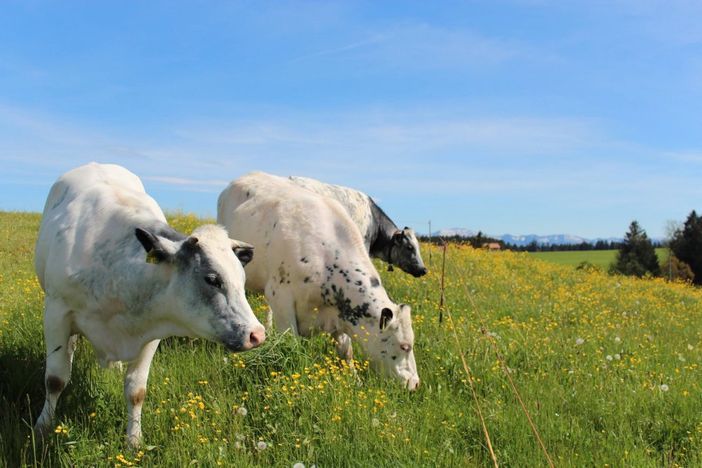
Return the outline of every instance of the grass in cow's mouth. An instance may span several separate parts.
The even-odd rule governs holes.
[[[59,402],[55,428],[45,454],[33,446],[28,431],[43,403],[42,293],[32,269],[33,251],[39,215],[0,212],[0,237],[13,240],[0,245],[0,466],[21,466],[43,461],[48,466],[292,466],[296,463],[321,466],[487,466],[490,460],[448,322],[438,323],[438,248],[428,274],[418,279],[403,273],[381,271],[382,281],[395,301],[412,304],[416,357],[422,384],[414,394],[370,369],[360,353],[353,370],[337,359],[331,338],[323,335],[304,340],[271,330],[262,347],[245,353],[230,354],[221,345],[178,337],[163,341],[152,365],[142,421],[146,438],[140,450],[127,451],[124,436],[126,422],[121,371],[99,368],[87,341],[79,340],[72,379]],[[617,277],[541,262],[523,254],[497,253],[450,246],[448,255],[446,303],[471,369],[498,461],[514,466],[542,465],[542,456],[481,326],[485,325],[498,346],[556,465],[695,466],[702,465],[702,291],[685,285]],[[187,233],[201,222],[196,217],[178,216],[171,220]],[[248,294],[254,312],[263,321],[267,307],[260,295]]]

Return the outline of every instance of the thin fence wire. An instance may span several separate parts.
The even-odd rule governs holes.
[[[481,422],[482,429],[493,464],[495,468],[499,466],[497,460],[492,444],[490,435],[483,415],[475,388],[473,376],[460,345],[460,341],[457,334],[455,325],[450,311],[446,310],[447,318],[455,340],[456,344],[469,385],[477,413]],[[445,307],[445,284],[444,280],[445,276],[445,262],[446,256],[447,244],[444,240],[443,246],[442,261],[441,292],[441,296],[439,308],[440,310],[440,323],[442,320]]]
[[[488,331],[483,318],[467,286],[465,286],[465,292],[478,319],[482,335],[487,339],[490,344],[503,372],[508,380],[510,387],[527,419],[533,434],[550,468],[555,467],[540,433],[529,412],[518,389],[511,376],[511,371],[507,365],[504,354],[499,349],[493,335]],[[455,325],[451,314],[449,310],[445,310],[451,328],[454,336],[464,369],[467,375],[473,397],[494,465],[497,466],[497,461],[492,446],[487,428],[478,401],[470,369],[466,362],[464,354],[461,349]],[[444,271],[442,271],[440,315],[444,313],[445,304],[444,299]],[[444,243],[444,262],[446,253],[446,243]]]

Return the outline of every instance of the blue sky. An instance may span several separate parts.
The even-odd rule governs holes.
[[[425,232],[428,219],[434,228],[465,227],[495,234],[568,233],[589,237],[622,235],[634,218],[653,236],[663,236],[667,220],[681,221],[702,203],[702,1],[583,1],[517,0],[513,1],[223,2],[91,2],[8,0],[0,4],[0,210],[41,210],[51,183],[66,170],[92,160],[121,164],[138,174],[161,207],[215,215],[217,196],[227,182],[251,170],[308,176],[361,189],[375,197],[396,222]]]

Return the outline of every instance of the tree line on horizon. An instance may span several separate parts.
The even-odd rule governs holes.
[[[442,244],[444,241],[457,244],[470,245],[475,248],[481,248],[490,243],[498,243],[502,249],[521,252],[542,252],[565,251],[615,250],[620,248],[623,242],[621,241],[615,241],[599,240],[593,243],[589,242],[562,244],[540,244],[535,240],[525,245],[520,245],[504,242],[503,240],[484,235],[480,230],[475,236],[463,236],[458,234],[450,236],[432,236],[422,235],[418,236],[419,241],[428,242],[438,245]],[[662,243],[654,241],[654,247],[661,247]]]
[[[610,273],[642,277],[647,276],[661,276],[671,280],[686,281],[696,285],[702,285],[702,218],[693,210],[682,225],[674,229],[666,243],[652,241],[636,220],[632,221],[622,242],[601,240],[594,243],[585,242],[576,244],[546,245],[538,244],[535,240],[523,247],[507,243],[500,239],[492,238],[479,232],[474,236],[462,236],[458,235],[443,237],[418,236],[420,240],[437,244],[445,242],[470,245],[474,248],[482,248],[491,243],[498,243],[502,249],[531,252],[544,251],[563,251],[618,250],[615,260],[609,268]],[[663,262],[659,261],[655,249],[664,246],[669,248],[668,256]],[[578,269],[597,268],[588,262],[582,262]]]
[[[610,268],[610,272],[641,277],[646,276],[663,276],[670,280],[678,280],[687,281],[697,285],[702,285],[702,218],[693,210],[682,225],[674,229],[667,244],[669,249],[667,259],[660,263],[652,243],[636,220],[631,223],[623,243],[618,252],[615,261]]]

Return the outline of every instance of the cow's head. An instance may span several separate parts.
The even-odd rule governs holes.
[[[407,227],[402,230],[397,230],[392,237],[392,244],[390,250],[390,263],[396,265],[406,272],[416,277],[420,277],[427,273],[427,268],[425,267],[421,257],[418,241],[413,230]]]
[[[365,321],[370,329],[364,333],[365,339],[361,340],[373,366],[387,375],[400,379],[409,390],[415,390],[419,385],[419,379],[413,350],[414,344],[414,333],[412,327],[410,306],[405,304],[395,305],[382,308],[379,319],[370,318]]]
[[[198,228],[188,237],[181,241],[173,241],[144,229],[136,228],[136,236],[146,251],[146,261],[154,263],[167,282],[161,314],[180,329],[184,329],[189,335],[221,342],[232,351],[248,350],[261,344],[265,339],[265,329],[254,315],[245,297],[244,290],[245,275],[243,266],[253,257],[253,247],[246,243],[230,239],[223,228],[213,225],[205,225]]]

